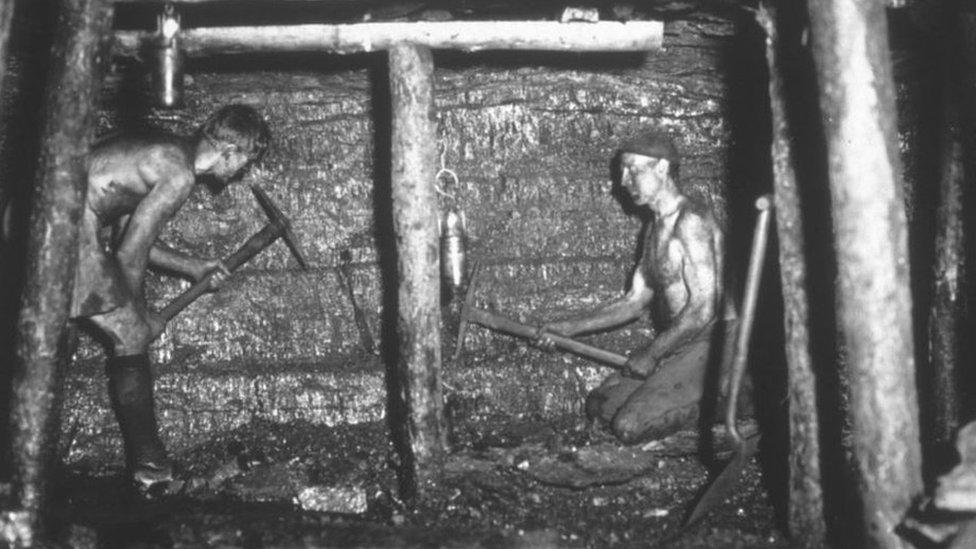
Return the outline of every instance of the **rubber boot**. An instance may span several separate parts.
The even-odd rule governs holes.
[[[111,357],[106,365],[109,382],[109,393],[122,435],[129,469],[138,489],[146,493],[154,487],[173,480],[172,464],[167,455],[164,445],[159,437],[153,398],[153,383],[148,354]]]

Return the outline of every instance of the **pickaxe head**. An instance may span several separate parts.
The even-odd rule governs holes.
[[[474,296],[480,268],[480,263],[475,262],[472,269],[459,318],[459,322],[454,354],[452,359],[457,360],[463,348],[464,340],[469,322],[470,312],[473,306]]]
[[[308,269],[308,264],[300,250],[297,244],[297,240],[291,229],[290,222],[271,200],[269,196],[257,185],[251,185],[252,191],[262,208],[272,223],[278,227],[281,237],[284,241],[303,269]]]

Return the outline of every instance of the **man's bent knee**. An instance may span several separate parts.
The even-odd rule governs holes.
[[[119,327],[118,333],[120,337],[115,347],[116,354],[120,356],[143,353],[147,351],[153,338],[152,330],[149,324],[145,319],[134,315],[130,323]]]
[[[140,354],[147,351],[153,338],[152,329],[148,322],[130,306],[126,306],[107,313],[91,317],[92,322],[108,335],[112,342],[115,355],[122,356]]]
[[[637,413],[631,408],[622,408],[612,421],[611,428],[616,437],[626,444],[631,444],[663,438],[695,425],[699,412],[699,404],[695,402],[690,404],[665,410],[658,414],[653,416]]]
[[[614,374],[609,377],[598,387],[590,392],[586,400],[585,409],[589,419],[599,419],[606,424],[609,424],[620,408],[631,396],[637,390],[643,385],[644,380],[624,377],[618,374]]]

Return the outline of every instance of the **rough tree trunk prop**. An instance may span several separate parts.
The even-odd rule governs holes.
[[[963,178],[961,127],[956,99],[956,84],[949,68],[943,70],[943,106],[942,133],[940,141],[940,165],[939,200],[936,216],[935,260],[929,324],[929,357],[933,375],[932,386],[935,424],[932,433],[938,442],[951,443],[959,423],[959,403],[957,385],[956,365],[960,359],[959,323],[961,319],[965,276],[965,241],[963,227]]]
[[[976,173],[976,94],[971,93],[976,85],[976,15],[970,3],[959,1],[945,3],[951,18],[950,35],[953,39],[953,57],[944,59],[946,63],[954,60],[955,100],[959,115],[959,125],[964,175],[962,209],[966,212],[961,216],[963,230],[967,274],[971,269],[972,262],[976,260],[972,236],[976,230],[976,223],[970,210],[974,206]],[[961,364],[968,364],[956,370],[955,378],[960,418],[972,418],[976,412],[976,372],[966,361],[971,361],[974,351],[971,338],[961,337]],[[972,333],[974,321],[972,311],[976,309],[974,286],[970,276],[959,272],[963,301],[959,330],[964,333]]]
[[[6,67],[7,51],[11,26],[13,15],[15,2],[10,1],[0,2],[0,97],[2,97],[6,71]]]
[[[6,73],[7,50],[15,2],[11,1],[0,2],[0,98],[4,97],[4,85]],[[7,228],[3,225],[7,221],[5,218],[5,209],[7,202],[5,194],[5,189],[0,186],[0,237],[5,236],[3,231]]]
[[[792,132],[788,121],[784,80],[784,66],[795,54],[791,45],[798,42],[796,35],[781,41],[777,26],[780,14],[775,2],[764,2],[758,16],[767,34],[767,53],[772,131],[771,149],[781,282],[783,298],[789,392],[790,468],[788,522],[792,540],[805,547],[824,547],[827,541],[822,484],[816,382],[810,345],[806,258],[804,250],[804,217],[798,190],[791,140]]]
[[[865,546],[878,547],[907,546],[894,531],[914,497],[922,490],[917,394],[914,367],[906,217],[899,178],[901,171],[896,137],[894,93],[885,6],[875,0],[810,0],[808,4],[813,48],[828,155],[828,168],[837,251],[837,313],[849,368],[854,463],[863,507]]]
[[[27,250],[25,285],[18,324],[13,403],[12,410],[16,501],[34,528],[41,525],[57,442],[60,407],[60,378],[68,359],[64,342],[77,256],[77,228],[81,216],[85,185],[85,162],[93,136],[95,107],[101,81],[96,56],[111,25],[111,9],[101,0],[63,0],[56,34],[52,70],[46,94],[46,115]]]
[[[436,132],[433,96],[433,58],[429,48],[404,44],[389,49],[390,90],[392,101],[392,189],[394,224],[397,248],[399,285],[398,314],[399,358],[395,366],[406,417],[392,419],[406,422],[406,429],[395,429],[408,439],[399,443],[401,464],[400,479],[402,495],[411,500],[435,471],[446,448],[440,373],[441,360],[438,231],[438,207],[434,186],[436,158]]]

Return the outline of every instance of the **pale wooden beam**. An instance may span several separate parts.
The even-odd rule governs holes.
[[[231,0],[169,0],[178,7],[182,4],[187,4],[191,5],[200,4],[210,4],[217,3],[224,4],[265,5],[270,8],[283,4],[311,5],[318,4],[324,6],[371,6],[379,4],[375,1],[365,0],[239,0],[235,1]],[[161,7],[165,0],[110,0],[110,2],[116,5],[147,5]]]
[[[260,52],[322,51],[345,54],[385,50],[403,42],[433,49],[449,49],[467,51],[490,50],[528,50],[582,52],[614,52],[658,50],[662,47],[663,23],[658,21],[571,23],[539,21],[459,21],[455,22],[395,22],[330,25],[319,24],[276,26],[194,28],[183,31],[180,36],[185,53],[190,56]],[[147,31],[116,31],[115,54],[134,57],[143,43],[155,35]]]
[[[921,457],[909,273],[908,236],[896,123],[895,95],[885,6],[876,0],[809,0],[810,35],[828,156],[828,174],[837,259],[837,315],[850,389],[850,432],[856,481],[862,504],[861,526],[864,539],[851,541],[862,547],[912,547],[896,530],[913,500],[922,492]]]
[[[398,356],[394,365],[396,398],[402,400],[402,408],[390,410],[401,466],[399,472],[402,498],[410,500],[437,474],[436,467],[446,451],[446,436],[441,385],[441,327],[438,239],[439,208],[435,192],[436,138],[432,51],[422,46],[399,44],[389,50],[389,77],[392,106],[391,175],[394,232],[396,238],[398,274]]]
[[[53,476],[60,421],[60,380],[68,359],[65,338],[76,264],[78,227],[84,198],[86,161],[94,134],[98,92],[101,82],[100,66],[96,59],[110,33],[112,9],[102,0],[63,0],[53,51],[52,69],[46,92],[46,114],[38,172],[36,177],[27,254],[24,288],[17,331],[14,388],[12,405],[15,493],[28,535],[38,534]]]

